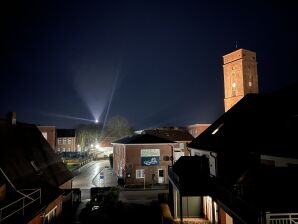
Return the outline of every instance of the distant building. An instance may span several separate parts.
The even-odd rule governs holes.
[[[211,125],[209,124],[195,124],[191,125],[188,125],[186,128],[191,135],[195,138],[199,135]]]
[[[0,223],[33,223],[37,224],[52,223],[60,216],[64,202],[71,197],[72,180],[73,176],[63,163],[59,157],[54,153],[49,144],[35,125],[16,122],[16,118],[9,120],[0,120],[0,215]]]
[[[51,146],[53,150],[56,150],[56,127],[54,126],[41,126],[39,125],[37,126],[38,128],[41,132],[43,136],[48,142]]]
[[[151,129],[145,130],[142,132],[148,134],[152,135],[170,140],[177,143],[174,147],[173,159],[172,157],[174,163],[176,161],[182,156],[189,156],[190,154],[188,150],[187,149],[187,144],[191,142],[194,138],[186,129],[172,128],[159,128],[155,129]]]
[[[173,148],[179,144],[170,140],[152,135],[148,134],[136,134],[136,135],[118,140],[113,142],[113,169],[119,180],[124,182],[127,185],[143,185],[144,183],[149,184],[168,184],[168,166],[172,164],[171,158],[173,155]]]
[[[77,151],[76,142],[76,134],[75,129],[57,129],[57,143],[56,141],[57,152],[75,152]]]
[[[227,111],[240,100],[244,96],[249,93],[259,93],[258,84],[258,78],[256,57],[256,53],[248,50],[243,49],[239,49],[235,51],[223,56],[223,60],[224,64],[223,66],[224,78],[224,93],[225,97],[224,99],[225,111]]]

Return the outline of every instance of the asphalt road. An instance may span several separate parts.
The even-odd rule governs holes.
[[[103,185],[108,186],[108,184],[112,185],[113,186],[117,185],[116,177],[112,175],[106,175],[112,170],[109,168],[109,160],[96,160],[98,161],[93,161],[87,164],[83,167],[79,169],[74,172],[74,175],[76,175],[73,180],[73,188],[80,188],[81,190],[82,196],[82,200],[91,198],[90,197],[90,188],[95,187],[103,187]],[[105,176],[104,181],[100,180],[100,175],[104,175]]]
[[[159,193],[164,193],[168,192],[167,188],[165,187],[154,189],[140,187],[135,189],[120,188],[119,201],[121,201],[121,206],[110,214],[112,214],[106,221],[101,223],[142,223],[146,224],[153,223],[159,223],[160,219],[160,212],[157,203]],[[80,214],[82,210],[86,205],[90,198],[90,188],[95,187],[117,186],[117,179],[113,173],[113,170],[109,166],[109,160],[100,160],[96,161],[93,161],[87,164],[79,170],[75,172],[75,177],[73,180],[73,188],[81,188],[82,202],[77,209],[70,223],[99,223],[99,217],[97,217],[93,220],[88,219],[84,220],[80,220]]]

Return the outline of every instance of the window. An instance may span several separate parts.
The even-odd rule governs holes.
[[[225,123],[220,124],[212,133],[212,135],[216,134],[219,130],[224,124]]]
[[[30,162],[32,166],[36,172],[39,172],[39,169],[36,165],[34,161],[30,161]]]
[[[71,144],[72,140],[71,138],[68,138],[68,144]]]
[[[47,139],[47,132],[42,132],[43,137],[46,139]]]
[[[137,169],[136,172],[136,178],[144,178],[144,169]]]
[[[58,138],[58,144],[62,144],[61,138]]]
[[[63,144],[66,144],[66,138],[63,138]]]
[[[233,97],[236,96],[236,84],[234,81],[232,84],[232,95]]]

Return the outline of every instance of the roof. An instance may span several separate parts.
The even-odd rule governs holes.
[[[147,130],[144,130],[144,134],[145,133],[153,135],[174,141],[192,141],[194,138],[187,130],[183,129],[151,129]]]
[[[132,136],[131,136],[120,139],[113,142],[112,144],[171,144],[176,142],[163,138],[159,137],[149,134],[137,134]]]
[[[58,187],[72,178],[72,174],[66,167],[60,158],[54,153],[49,144],[43,137],[38,128],[34,125],[17,122],[15,126],[6,120],[0,120],[0,154],[1,152],[0,161],[0,166],[6,175],[17,188],[32,187],[38,187],[39,183],[44,182],[54,187]]]
[[[189,148],[208,150],[218,152],[254,152],[260,154],[265,154],[269,155],[298,158],[298,141],[296,141],[298,134],[298,83],[270,94],[248,94],[241,99],[238,103],[219,118],[208,128],[188,145]]]
[[[75,134],[75,129],[57,129],[57,137],[73,137],[77,136]]]

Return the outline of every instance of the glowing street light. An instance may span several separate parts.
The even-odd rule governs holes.
[[[99,122],[97,118],[95,121],[95,123],[98,123]]]

